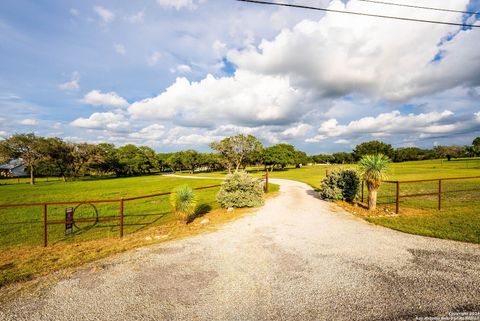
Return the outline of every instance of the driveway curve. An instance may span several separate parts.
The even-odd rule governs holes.
[[[281,185],[280,195],[270,200],[253,214],[225,225],[220,230],[186,239],[155,245],[128,252],[100,262],[103,268],[95,272],[85,269],[39,293],[24,295],[0,307],[0,320],[291,320],[418,320],[424,317],[457,316],[464,312],[480,312],[480,246],[472,244],[409,235],[373,225],[353,216],[336,206],[318,199],[311,187],[302,183],[284,180],[271,180]]]

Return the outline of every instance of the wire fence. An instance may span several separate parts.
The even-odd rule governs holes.
[[[30,177],[0,177],[0,185],[4,185],[23,184],[30,184]],[[57,182],[63,180],[62,178],[58,177],[51,177],[45,176],[47,177],[35,177],[35,182],[38,183],[43,182],[41,183],[48,182]]]
[[[96,200],[15,204],[0,204],[0,247],[5,247],[19,245],[38,245],[42,243],[45,247],[49,244],[63,242],[68,243],[117,236],[122,237],[127,233],[133,233],[148,227],[160,224],[170,219],[169,215],[171,211],[168,199],[171,192],[165,192],[149,195],[108,200]],[[197,211],[208,212],[214,205],[212,196],[207,193],[198,193],[198,202]],[[202,187],[194,188],[195,191],[206,190],[218,190],[221,185],[211,185]]]
[[[408,162],[394,163],[394,165],[400,166],[404,168],[421,168],[452,169],[480,169],[480,158],[460,158],[456,159],[452,159],[449,161],[445,159],[441,159],[425,161],[416,161]]]
[[[475,204],[480,205],[480,176],[475,176],[471,177],[463,177],[434,179],[399,181],[384,181],[379,189],[377,199],[377,205],[393,206],[397,215],[401,208],[416,208],[441,210],[445,208],[452,208]],[[361,202],[366,202],[368,195],[366,185],[362,181]]]

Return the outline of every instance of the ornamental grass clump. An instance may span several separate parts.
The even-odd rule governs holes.
[[[362,178],[366,183],[368,190],[368,209],[372,211],[376,209],[377,197],[377,193],[382,181],[387,178],[387,173],[391,160],[386,156],[382,154],[377,154],[375,155],[366,155],[359,161],[358,165],[360,169]]]
[[[223,208],[233,208],[254,207],[262,205],[264,203],[263,196],[263,183],[256,179],[251,175],[244,172],[235,172],[235,173],[227,175],[216,198],[217,200]]]
[[[197,198],[192,188],[186,185],[182,185],[174,189],[170,197],[170,202],[173,210],[180,218],[184,223],[188,222],[191,215],[195,213],[197,202]]]

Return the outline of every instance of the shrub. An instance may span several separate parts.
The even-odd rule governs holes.
[[[354,200],[359,190],[360,182],[360,177],[357,171],[353,169],[341,169],[342,180],[340,182],[340,187],[342,188],[342,192],[343,200],[350,202]]]
[[[360,181],[360,177],[356,170],[352,169],[337,169],[329,172],[326,177],[322,181],[321,186],[320,195],[323,199],[330,200],[344,200],[350,202],[354,200],[356,196],[359,189]]]
[[[180,218],[183,222],[187,223],[190,217],[195,211],[197,202],[197,198],[192,188],[186,185],[182,185],[174,189],[170,197],[170,202],[173,210],[176,214],[180,216]]]
[[[327,173],[326,177],[324,177],[321,183],[320,196],[322,199],[329,200],[338,200],[342,199],[342,189],[338,186],[341,179],[340,171],[335,170]]]
[[[259,206],[263,204],[263,184],[252,176],[244,172],[236,172],[227,176],[216,198],[222,207],[226,208],[231,207],[238,208]]]

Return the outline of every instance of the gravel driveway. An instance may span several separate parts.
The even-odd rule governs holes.
[[[418,317],[459,316],[461,312],[480,312],[480,246],[476,245],[409,235],[372,225],[347,213],[336,206],[317,199],[311,188],[305,184],[286,180],[271,180],[281,185],[281,193],[254,214],[228,224],[217,231],[182,240],[159,244],[128,252],[97,263],[104,268],[96,270],[85,269],[41,292],[28,294],[0,307],[0,320],[245,320],[414,320]],[[474,320],[473,314],[467,320]]]

